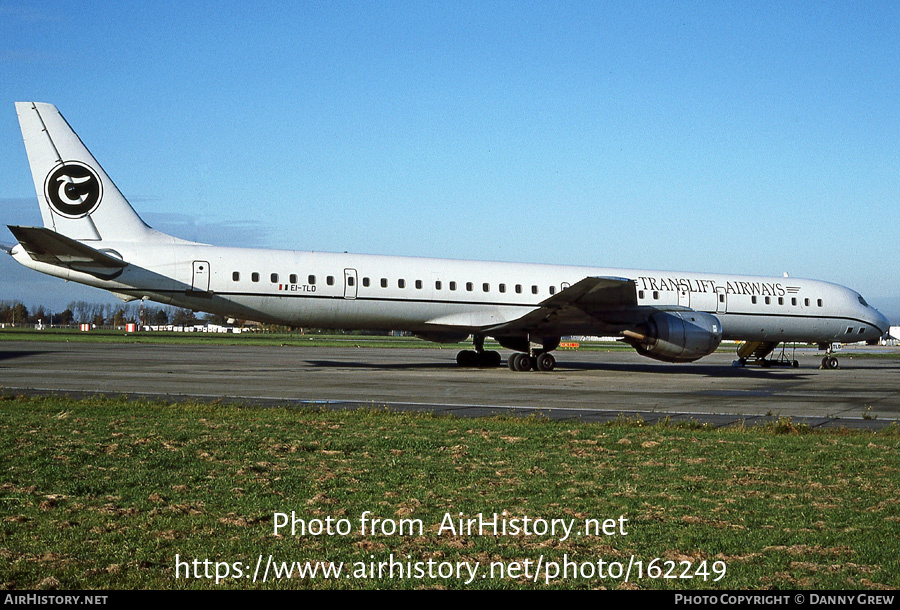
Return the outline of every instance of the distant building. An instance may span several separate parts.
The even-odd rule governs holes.
[[[887,335],[884,339],[882,344],[889,345],[896,345],[900,344],[900,326],[891,326],[888,331]]]
[[[900,326],[890,326],[886,334],[882,338],[880,342],[881,345],[890,346],[895,346],[900,345]]]

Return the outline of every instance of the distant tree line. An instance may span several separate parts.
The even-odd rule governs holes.
[[[83,301],[73,301],[62,311],[54,311],[39,305],[32,311],[19,301],[0,301],[0,325],[25,326],[36,325],[40,322],[44,327],[76,327],[82,324],[90,324],[98,328],[121,328],[130,323],[140,324],[140,300],[124,304],[94,303]],[[154,304],[145,301],[143,309],[143,324],[149,326],[191,326],[204,323],[227,325],[227,319],[221,315],[204,313],[198,314],[192,310]],[[259,330],[274,332],[298,332],[314,334],[387,335],[391,331],[352,331],[337,329],[294,328],[289,326],[269,324],[255,327]],[[237,320],[234,326],[244,326],[245,320]]]
[[[19,301],[0,301],[0,324],[21,326],[38,324],[39,320],[44,326],[74,326],[82,324],[90,324],[99,327],[121,327],[129,323],[140,324],[140,301],[119,305],[104,303],[92,303],[84,301],[73,301],[62,311],[52,311],[42,306],[38,306],[32,311]],[[190,310],[149,304],[145,301],[143,309],[143,321],[144,325],[163,326],[170,324],[181,325],[193,325],[202,321]]]

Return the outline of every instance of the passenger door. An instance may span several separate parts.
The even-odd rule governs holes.
[[[193,269],[191,290],[198,292],[209,292],[210,280],[210,266],[208,261],[193,261]]]
[[[344,298],[350,300],[357,298],[358,288],[358,284],[357,271],[354,269],[344,269]]]
[[[722,286],[718,286],[716,290],[716,313],[727,313],[727,295],[726,288]]]

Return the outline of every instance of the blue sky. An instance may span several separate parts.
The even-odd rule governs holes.
[[[143,218],[154,227],[183,237],[217,244],[496,260],[815,277],[851,286],[900,322],[895,211],[900,197],[900,6],[894,2],[186,2],[0,2],[0,220],[5,224],[41,224],[13,101],[44,101],[56,104]],[[108,300],[105,294],[41,276],[0,256],[0,299],[59,307],[75,299]]]

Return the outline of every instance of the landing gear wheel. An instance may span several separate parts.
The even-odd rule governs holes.
[[[511,354],[508,360],[508,365],[511,370],[518,372],[522,372],[530,370],[532,367],[531,359],[528,354],[520,353]]]
[[[458,353],[456,358],[458,366],[463,367],[474,367],[479,365],[479,355],[477,352],[470,350],[463,350]]]
[[[517,363],[517,371],[523,372],[527,372],[533,368],[533,362],[531,357],[527,354],[518,354]]]
[[[821,368],[833,370],[839,368],[839,363],[837,358],[833,356],[825,356],[822,361]]]
[[[791,362],[791,366],[794,368],[799,368],[799,362],[798,360],[794,360]]]
[[[535,369],[539,371],[547,372],[552,371],[555,367],[556,362],[554,357],[548,352],[546,352],[537,356]]]
[[[499,352],[491,351],[480,352],[469,350],[462,350],[457,355],[457,364],[461,367],[493,367],[500,366],[502,362],[502,358]]]
[[[502,357],[499,352],[495,351],[485,351],[487,352],[482,352],[481,357],[482,366],[491,367],[496,367],[501,366],[502,362]]]

